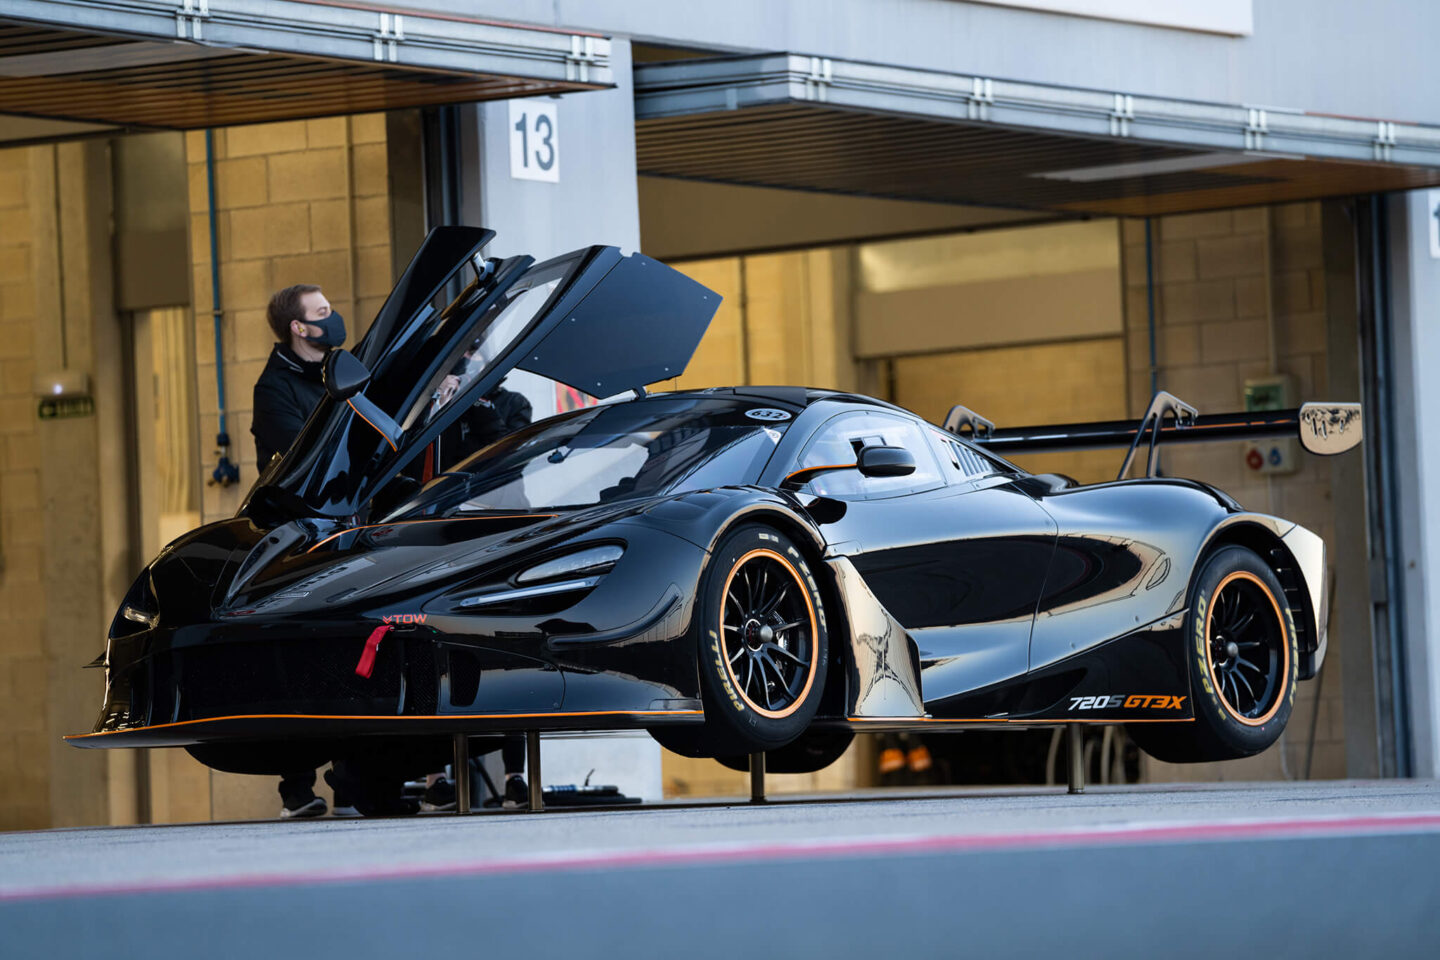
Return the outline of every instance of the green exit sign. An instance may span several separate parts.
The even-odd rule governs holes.
[[[1244,386],[1244,407],[1246,411],[1270,411],[1287,409],[1289,405],[1289,377],[1283,376],[1248,379]]]
[[[93,397],[87,396],[51,398],[39,400],[37,413],[40,419],[60,419],[90,416],[94,413],[94,406]]]

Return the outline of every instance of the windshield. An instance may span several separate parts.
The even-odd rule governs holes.
[[[760,421],[746,414],[763,408],[772,416],[776,410],[730,399],[660,396],[584,409],[545,421],[506,437],[463,462],[428,488],[414,505],[426,513],[463,513],[495,510],[526,511],[574,507],[755,482],[790,421]]]

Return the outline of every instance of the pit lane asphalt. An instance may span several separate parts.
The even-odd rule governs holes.
[[[1287,957],[1440,956],[1440,785],[1433,781],[1096,787],[1079,797],[1051,789],[1003,789],[707,805],[667,803],[634,808],[376,820],[324,820],[58,830],[0,835],[0,956],[394,957],[494,953],[501,957],[1043,956]]]

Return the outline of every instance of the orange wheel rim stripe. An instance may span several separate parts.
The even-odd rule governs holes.
[[[726,579],[722,593],[719,628],[722,647],[728,654],[721,657],[727,675],[733,687],[746,705],[762,716],[774,719],[781,719],[794,713],[806,699],[811,689],[818,666],[818,637],[815,610],[808,591],[798,571],[783,555],[766,548],[757,548],[746,553],[733,565]],[[728,645],[725,640],[725,598],[736,574],[748,561],[758,556],[764,556],[780,563],[794,580],[805,603],[810,627],[811,662],[804,686],[790,706],[778,711],[768,710],[754,703],[741,686],[730,665],[728,653]]]
[[[1230,573],[1217,585],[1206,613],[1205,642],[1205,652],[1207,671],[1222,706],[1237,721],[1248,726],[1260,726],[1267,722],[1275,715],[1285,698],[1289,672],[1290,642],[1286,627],[1286,621],[1273,594],[1265,582],[1251,572],[1241,570]],[[1266,713],[1254,719],[1244,717],[1226,700],[1216,674],[1211,646],[1211,630],[1215,604],[1226,586],[1236,579],[1248,580],[1256,585],[1270,602],[1280,631],[1282,655],[1280,677],[1280,685],[1277,690],[1274,703]]]

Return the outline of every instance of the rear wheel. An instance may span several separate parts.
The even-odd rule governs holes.
[[[1233,545],[1220,548],[1208,558],[1197,579],[1186,623],[1187,652],[1190,659],[1191,695],[1196,722],[1184,724],[1131,724],[1126,728],[1131,738],[1151,755],[1168,762],[1192,762],[1231,759],[1253,755],[1269,747],[1281,734],[1291,714],[1297,679],[1298,649],[1293,619],[1277,577],[1258,555],[1247,548]]]
[[[728,533],[717,546],[701,583],[697,616],[702,700],[705,707],[706,727],[680,751],[693,755],[724,756],[778,749],[802,735],[817,711],[826,680],[827,636],[819,589],[807,562],[793,541],[771,527],[750,523]]]

